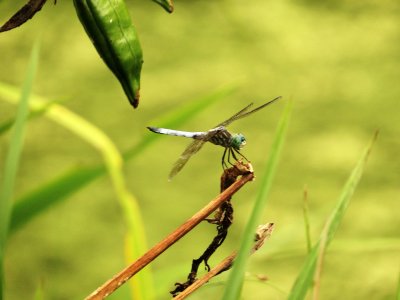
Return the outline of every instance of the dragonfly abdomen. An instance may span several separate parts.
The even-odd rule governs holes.
[[[175,130],[163,128],[160,128],[148,126],[147,128],[151,131],[159,134],[163,134],[167,135],[178,136],[196,139],[200,139],[206,134],[203,132],[192,132]]]

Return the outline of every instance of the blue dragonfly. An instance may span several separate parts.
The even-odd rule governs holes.
[[[236,154],[237,154],[247,160],[240,152],[242,148],[246,143],[245,137],[241,134],[231,134],[226,128],[228,125],[237,120],[248,116],[262,109],[268,105],[271,104],[281,98],[280,96],[252,110],[248,111],[254,103],[248,105],[228,119],[224,121],[208,131],[200,132],[195,132],[183,131],[149,126],[146,128],[155,133],[168,135],[185,137],[194,139],[194,141],[188,145],[177,161],[175,163],[169,175],[169,181],[177,174],[178,174],[192,156],[198,152],[207,141],[225,148],[222,158],[222,164],[224,169],[227,165],[225,159],[228,154],[227,161],[231,164],[230,160],[231,156],[236,162],[238,160]]]

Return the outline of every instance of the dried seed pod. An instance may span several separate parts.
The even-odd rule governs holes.
[[[140,77],[143,60],[141,48],[137,34],[132,22],[124,0],[74,0],[75,9],[82,24],[100,56],[122,85],[123,89],[131,104],[135,109],[138,105],[139,101]]]

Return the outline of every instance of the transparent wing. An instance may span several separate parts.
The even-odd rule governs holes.
[[[234,121],[242,114],[246,112],[253,104],[254,103],[251,103],[245,107],[234,115],[232,116],[228,119],[224,121],[216,126],[215,127],[225,126],[223,127],[225,127]]]
[[[190,158],[196,153],[200,150],[206,141],[207,140],[194,140],[184,151],[179,158],[174,164],[172,169],[169,175],[169,180],[173,180],[172,179],[185,165]]]
[[[209,141],[214,135],[223,129],[222,127],[218,127],[218,128],[211,129],[211,130],[201,136],[201,139],[197,139],[188,145],[177,161],[175,162],[171,171],[169,175],[169,180],[171,181],[174,176],[183,168],[189,159],[201,149],[204,144],[205,143]]]
[[[237,120],[248,116],[260,110],[278,100],[282,97],[280,96],[250,111],[246,111],[253,105],[252,103],[247,106],[231,117],[227,120],[218,125],[219,126],[227,126],[233,122]]]

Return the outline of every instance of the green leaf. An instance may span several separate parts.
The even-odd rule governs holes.
[[[151,0],[154,2],[158,4],[168,12],[171,13],[173,12],[174,8],[172,0]]]
[[[321,234],[320,239],[314,246],[308,256],[293,286],[288,299],[304,299],[305,295],[312,284],[319,254],[324,252],[324,251],[332,240],[337,229],[343,218],[351,198],[360,180],[370,152],[373,144],[375,141],[377,136],[377,132],[371,142],[365,150],[359,161],[353,170],[344,187],[341,194],[337,200],[337,204],[335,208],[328,219],[326,224]]]
[[[266,165],[264,173],[261,178],[261,187],[256,199],[251,215],[246,225],[244,234],[238,254],[237,258],[234,263],[233,268],[224,291],[224,300],[228,300],[239,299],[240,297],[244,276],[245,270],[249,255],[254,240],[254,236],[258,224],[260,224],[260,218],[266,204],[267,196],[270,190],[277,166],[279,158],[288,127],[292,106],[292,101],[288,101],[284,112],[279,123],[271,149],[269,159]]]
[[[12,199],[15,181],[19,163],[20,156],[23,146],[23,142],[25,130],[26,120],[28,113],[28,99],[29,99],[38,62],[39,50],[39,44],[35,42],[31,55],[26,77],[23,83],[21,95],[18,108],[14,130],[12,134],[10,144],[6,158],[3,180],[0,191],[0,299],[3,297],[4,289],[3,290],[4,276],[3,269],[4,257],[8,234],[10,218],[12,207]]]
[[[139,103],[140,78],[143,61],[142,51],[138,36],[128,11],[125,1],[121,0],[117,1],[105,0],[100,1],[96,0],[74,0],[73,2],[79,19],[91,41],[107,66],[118,79],[129,101],[135,109]]]

